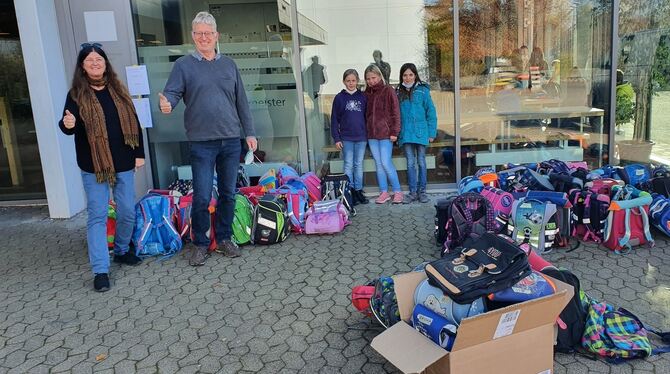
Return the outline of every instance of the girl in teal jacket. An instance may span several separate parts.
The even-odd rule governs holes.
[[[427,174],[425,155],[427,145],[435,139],[437,127],[437,119],[435,107],[431,98],[429,86],[420,80],[416,66],[411,63],[405,63],[400,70],[400,79],[401,83],[396,90],[399,99],[401,123],[401,128],[398,140],[399,144],[404,150],[407,161],[408,182],[410,191],[403,201],[405,203],[410,203],[414,201],[425,203],[429,201],[426,194]]]

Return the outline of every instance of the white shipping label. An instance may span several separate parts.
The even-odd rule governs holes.
[[[520,310],[516,310],[509,312],[505,313],[501,316],[495,332],[493,338],[495,339],[507,336],[512,334],[517,321],[520,314]]]
[[[272,229],[276,229],[276,222],[266,219],[262,217],[259,217],[258,220],[258,224],[259,224],[263,226],[268,227]]]

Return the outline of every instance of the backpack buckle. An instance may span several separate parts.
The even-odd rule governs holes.
[[[477,250],[473,248],[470,248],[472,249],[462,251],[460,256],[452,260],[452,264],[455,265],[459,265],[464,263],[466,258],[474,256],[477,252]]]

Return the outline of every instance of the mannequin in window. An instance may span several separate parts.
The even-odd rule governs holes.
[[[388,84],[390,83],[389,78],[390,80],[391,69],[390,64],[382,60],[382,52],[379,50],[375,50],[373,53],[374,65],[375,65],[379,68],[386,83]]]

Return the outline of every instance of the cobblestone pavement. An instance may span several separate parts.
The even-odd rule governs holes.
[[[283,244],[267,247],[245,247],[241,258],[230,259],[215,255],[203,267],[191,268],[183,255],[164,261],[149,260],[137,267],[112,266],[112,290],[103,294],[94,293],[85,246],[85,218],[82,214],[70,220],[51,220],[45,207],[0,208],[0,258],[0,373],[53,372],[112,372],[167,373],[176,372],[231,373],[235,372],[374,373],[395,372],[394,368],[368,346],[378,331],[349,305],[350,288],[378,275],[405,272],[421,261],[436,258],[437,250],[431,242],[434,209],[432,204],[397,206],[368,206],[361,207],[351,226],[338,236],[293,236]],[[590,245],[569,253],[557,250],[548,257],[553,263],[570,268],[581,278],[584,289],[593,296],[630,309],[654,327],[670,328],[670,244],[657,233],[658,245],[652,249],[644,248],[627,255],[614,255]],[[670,372],[670,354],[616,366],[574,355],[556,355],[555,373],[589,373]]]

